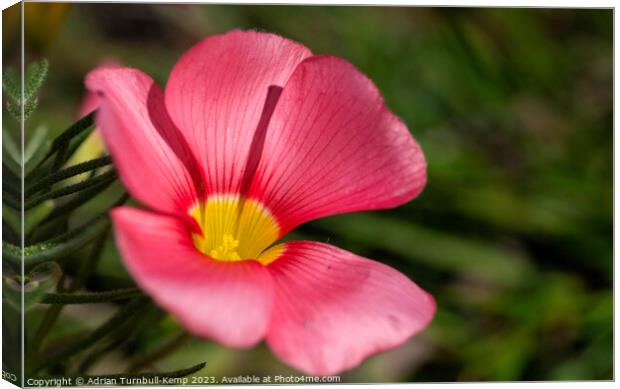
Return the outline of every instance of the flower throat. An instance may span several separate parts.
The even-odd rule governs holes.
[[[275,219],[265,207],[257,201],[250,199],[244,199],[239,196],[229,195],[215,195],[191,208],[190,213],[201,229],[203,235],[192,233],[194,245],[199,251],[217,261],[225,261],[256,260],[264,264],[268,264],[276,258],[279,253],[277,249],[264,250],[279,237],[279,228]]]

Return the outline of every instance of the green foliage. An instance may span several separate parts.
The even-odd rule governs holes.
[[[81,304],[104,303],[119,300],[123,300],[142,295],[142,291],[137,288],[125,288],[127,289],[112,290],[103,292],[81,293],[61,293],[47,294],[41,298],[41,302],[44,304],[58,304],[62,305]]]
[[[28,119],[37,107],[38,103],[37,92],[45,80],[47,76],[49,65],[47,60],[44,59],[39,62],[30,64],[26,70],[23,94],[21,88],[21,79],[15,69],[11,68],[7,68],[3,74],[3,89],[5,93],[9,98],[6,103],[7,111],[20,122],[22,117],[22,109],[24,121]]]
[[[4,92],[14,101],[19,102],[21,99],[21,91],[20,84],[21,86],[21,81],[17,72],[14,68],[7,67],[4,71],[2,79],[3,87]]]
[[[77,183],[51,191],[29,199],[25,202],[24,207],[27,210],[42,203],[47,200],[55,199],[96,187],[103,183],[114,181],[116,178],[116,171],[110,171],[97,176],[86,179]],[[92,167],[90,170],[94,170]]]
[[[97,169],[104,166],[110,165],[112,162],[109,156],[95,159],[74,165],[44,177],[40,180],[29,186],[25,191],[25,196],[29,197],[34,194],[65,179],[85,173],[92,172]]]
[[[42,85],[47,76],[49,65],[48,60],[44,59],[37,63],[33,63],[29,65],[26,71],[26,78],[24,94],[24,99],[27,101],[31,99]]]
[[[48,296],[48,292],[55,288],[61,277],[62,271],[58,264],[54,262],[46,262],[35,267],[26,274],[23,280],[24,285],[23,290],[24,310],[28,311],[44,300]],[[16,308],[20,310],[22,297],[22,276],[13,272],[3,272],[3,299]]]
[[[3,241],[4,259],[16,265],[23,261],[25,266],[31,266],[44,261],[53,260],[59,260],[65,258],[70,254],[75,252],[95,239],[105,231],[110,223],[106,216],[100,216],[73,230],[67,232],[54,238],[38,243],[26,246],[21,251],[19,247]]]
[[[140,297],[133,300],[129,303],[125,305],[114,315],[102,325],[91,333],[86,338],[78,340],[66,348],[55,353],[55,354],[43,361],[36,367],[34,367],[33,372],[36,372],[42,369],[52,367],[64,361],[68,358],[90,347],[102,338],[114,331],[122,324],[138,313],[144,308],[147,301],[145,297]]]

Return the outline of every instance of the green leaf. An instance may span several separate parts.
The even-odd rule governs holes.
[[[23,249],[24,266],[31,266],[41,262],[49,260],[60,259],[74,252],[93,240],[100,234],[104,232],[109,225],[109,221],[105,214],[99,216],[82,226],[68,232],[56,238],[26,247]],[[22,250],[18,247],[7,242],[3,241],[3,258],[12,263],[19,266],[21,260]]]
[[[35,227],[43,220],[53,211],[54,207],[53,201],[48,200],[32,208],[25,213],[24,220],[24,232],[27,236],[32,230]]]
[[[21,109],[21,105],[17,102],[7,101],[6,104],[6,108],[9,113],[19,122],[21,123],[22,113]]]
[[[21,154],[20,149],[10,135],[8,131],[3,131],[2,134],[3,146],[2,144],[4,155],[6,156],[19,167],[21,163]],[[3,160],[6,162],[6,159]]]
[[[30,116],[36,109],[38,105],[38,99],[37,97],[33,97],[27,100],[26,101],[24,107],[24,120],[27,120]]]
[[[2,80],[3,88],[4,92],[16,102],[18,103],[21,99],[21,92],[20,88],[21,82],[18,74],[15,68],[6,68],[2,76]]]
[[[10,69],[3,74],[3,88],[12,101],[8,100],[6,105],[7,111],[19,121],[21,121],[23,106],[23,116],[24,120],[28,119],[30,115],[34,112],[38,105],[38,100],[35,94],[41,86],[45,79],[49,68],[49,62],[44,59],[39,62],[29,65],[27,72],[27,79],[25,83],[25,88],[22,95],[20,88],[21,82],[17,82],[18,78],[15,71]]]
[[[71,185],[52,191],[40,195],[27,201],[24,206],[26,210],[39,204],[44,201],[69,195],[92,187],[104,182],[113,181],[117,178],[116,172],[113,170],[95,177],[84,180],[75,184]]]
[[[46,127],[39,125],[25,147],[24,154],[25,174],[35,166],[45,155],[49,146],[49,142],[47,140],[48,131]]]
[[[101,303],[122,300],[142,295],[142,291],[138,288],[128,288],[124,289],[101,292],[77,293],[51,293],[44,296],[41,302],[45,304],[60,304],[64,305],[73,304],[86,304]]]
[[[90,188],[82,191],[77,194],[68,201],[56,206],[52,212],[40,223],[42,224],[46,223],[61,215],[65,215],[84,204],[102,192],[112,184],[115,180],[109,180],[93,186]],[[125,193],[123,196],[127,199],[129,196]]]
[[[111,164],[113,160],[108,156],[95,159],[74,165],[47,176],[33,184],[28,186],[24,194],[25,197],[29,197],[41,190],[49,187],[60,181],[64,180],[71,177],[79,175],[83,173],[92,171],[104,166]]]
[[[77,137],[80,143],[89,135],[86,132],[94,125],[95,110],[72,124],[53,140],[50,148],[48,152],[34,168],[31,174],[34,176],[40,175],[44,175],[48,172],[46,171],[41,172],[39,168],[52,156],[58,152],[64,153],[65,155],[55,161],[56,166],[52,166],[52,171],[59,168],[65,161],[67,155],[71,155],[72,150],[77,146],[70,147],[70,144],[73,139]]]
[[[132,362],[128,371],[133,372],[139,371],[146,367],[151,365],[162,358],[164,358],[172,352],[187,342],[190,338],[190,334],[183,329],[181,332],[155,349],[145,354],[139,356]]]
[[[119,309],[117,313],[115,314],[102,325],[93,331],[86,337],[76,341],[64,349],[57,352],[34,368],[34,372],[47,368],[55,366],[59,363],[65,361],[72,356],[92,346],[98,341],[113,331],[127,320],[139,310],[145,307],[149,300],[144,297],[140,297],[133,300]]]
[[[21,167],[20,162],[14,160],[12,157],[8,156],[8,154],[3,154],[7,156],[5,157],[7,158],[3,158],[3,169],[7,168],[6,169],[11,172],[13,176],[18,177],[22,176],[21,175]],[[22,181],[18,179],[17,181],[21,181],[19,186],[21,187],[21,182]],[[4,148],[4,141],[3,143],[3,150]],[[2,151],[5,152],[5,150]]]
[[[39,62],[30,64],[26,72],[27,79],[25,83],[24,98],[26,101],[30,100],[32,96],[36,93],[41,86],[45,79],[47,75],[49,67],[49,62],[45,59],[43,59]]]
[[[3,218],[3,222],[5,223],[15,231],[21,231],[21,210],[15,210],[8,206],[4,204],[2,206]]]
[[[64,145],[68,144],[74,137],[80,134],[84,131],[90,128],[94,123],[94,118],[97,111],[93,111],[87,115],[77,121],[70,126],[54,139],[50,152],[52,154],[60,149]]]

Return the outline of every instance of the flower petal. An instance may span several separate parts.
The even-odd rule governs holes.
[[[101,132],[125,186],[139,200],[160,211],[187,214],[188,208],[196,202],[195,181],[190,173],[192,156],[188,148],[183,145],[183,138],[174,127],[165,110],[162,92],[150,77],[135,69],[116,67],[104,67],[93,70],[87,77],[86,83],[89,90],[99,96],[99,110],[96,117],[96,125]]]
[[[86,91],[83,98],[76,117],[80,118],[85,116],[94,110],[98,108],[99,104],[99,98],[97,93],[90,91]],[[120,63],[116,59],[112,58],[105,58],[100,65],[95,68],[96,69],[110,68],[121,67]]]
[[[170,312],[189,330],[198,335],[212,338],[226,345],[240,347],[250,346],[261,340],[265,335],[272,304],[272,281],[267,269],[256,261],[222,262],[215,261],[197,251],[184,224],[176,218],[127,207],[112,210],[117,242],[125,264],[136,281],[157,303]]]
[[[203,168],[206,192],[222,194],[238,193],[241,189],[255,133],[262,116],[270,116],[272,107],[266,107],[269,86],[283,86],[299,62],[311,54],[309,50],[298,44],[273,34],[236,30],[225,34],[211,36],[190,49],[177,63],[171,73],[165,92],[166,105],[171,117],[184,134]]]
[[[337,213],[393,207],[404,203],[420,193],[426,183],[426,163],[422,152],[404,124],[385,107],[382,98],[373,83],[346,61],[333,57],[319,56],[304,60],[297,68],[282,91],[265,137],[263,154],[247,196],[261,200],[279,220],[283,233],[308,220]]]
[[[78,118],[84,117],[91,112],[98,108],[99,104],[99,98],[97,94],[93,92],[87,91],[81,103],[78,113]]]
[[[428,325],[435,312],[435,300],[406,277],[391,267],[353,254],[329,245],[315,242],[288,242],[278,259],[268,266],[274,278],[275,295],[273,312],[266,341],[278,357],[305,373],[315,375],[329,375],[354,367],[371,354],[397,346]]]

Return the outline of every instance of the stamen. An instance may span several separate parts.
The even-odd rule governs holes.
[[[267,256],[263,257],[263,253],[279,237],[279,227],[274,217],[259,202],[236,195],[212,195],[205,202],[199,203],[192,207],[188,212],[202,229],[202,234],[196,233],[192,234],[195,247],[204,254],[216,260],[225,261],[256,260],[265,264],[275,259]]]
[[[239,241],[234,239],[232,235],[228,234],[224,234],[222,244],[216,248],[211,250],[209,254],[212,258],[216,259],[225,260],[239,260],[240,258],[236,250],[239,244]]]

